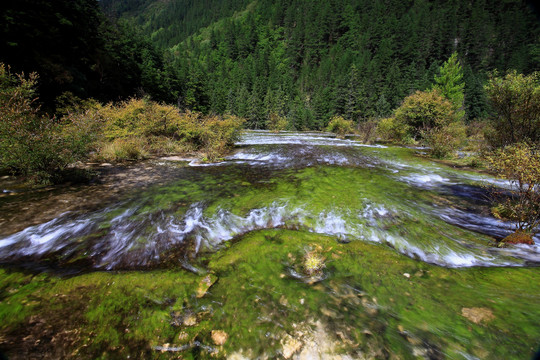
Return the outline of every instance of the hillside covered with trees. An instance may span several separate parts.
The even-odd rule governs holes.
[[[487,74],[495,70],[503,73],[510,69],[526,74],[540,69],[540,27],[532,7],[523,1],[396,1],[329,0],[325,1],[282,0],[278,1],[262,0],[249,3],[245,1],[209,1],[197,2],[177,0],[167,2],[106,0],[101,3],[110,16],[127,19],[140,26],[151,39],[168,53],[180,82],[181,105],[187,108],[216,113],[228,112],[248,119],[250,127],[264,128],[271,114],[285,117],[293,129],[322,129],[333,115],[341,115],[356,122],[374,117],[386,117],[413,91],[430,88],[440,65],[456,52],[463,67],[466,117],[470,120],[485,116],[487,109],[483,86],[487,80]]]

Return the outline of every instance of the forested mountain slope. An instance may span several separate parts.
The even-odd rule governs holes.
[[[258,0],[248,4],[244,1],[206,1],[198,3],[182,0],[164,2],[136,0],[132,3],[109,0],[102,2],[106,9],[115,9],[117,15],[135,19],[161,45],[171,49],[182,86],[182,102],[184,106],[204,111],[220,113],[228,112],[247,117],[252,127],[263,127],[270,112],[286,117],[295,128],[321,128],[333,114],[341,114],[354,120],[387,115],[412,91],[429,87],[437,68],[456,50],[465,70],[466,92],[465,104],[469,120],[480,116],[486,111],[482,87],[488,72],[495,70],[502,72],[511,69],[526,73],[540,69],[539,22],[525,1],[488,0],[470,1],[333,0],[317,1],[295,0]],[[176,36],[160,34],[174,33],[175,26],[181,27]]]
[[[26,73],[37,72],[39,76],[38,94],[44,109],[54,111],[58,96],[67,92],[81,98],[91,97],[103,101],[117,100],[138,94],[148,94],[156,99],[164,101],[175,101],[174,88],[168,75],[161,51],[130,26],[112,23],[104,16],[96,0],[19,0],[0,2],[0,62],[10,66],[12,71]]]

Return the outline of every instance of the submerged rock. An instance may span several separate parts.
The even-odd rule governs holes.
[[[483,322],[488,322],[495,318],[495,317],[490,309],[486,308],[478,308],[472,307],[474,308],[462,308],[462,316],[466,317],[468,319],[476,324],[479,324]]]
[[[228,334],[225,332],[221,330],[212,330],[211,335],[212,340],[214,343],[215,344],[219,346],[223,345],[227,340],[228,338]]]
[[[196,297],[198,298],[202,298],[207,292],[210,287],[217,281],[218,277],[212,274],[208,274],[210,275],[205,276],[199,283],[196,293]]]

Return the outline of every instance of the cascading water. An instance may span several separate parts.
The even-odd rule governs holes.
[[[366,146],[352,140],[340,140],[326,134],[312,133],[272,133],[260,131],[246,132],[239,144],[239,150],[218,164],[201,164],[192,162],[168,175],[168,181],[126,194],[118,201],[98,210],[67,212],[53,219],[0,238],[0,258],[2,262],[35,262],[52,256],[67,267],[73,259],[87,258],[92,267],[105,269],[136,268],[161,265],[172,251],[181,258],[194,256],[203,250],[215,251],[224,242],[254,230],[269,228],[301,229],[333,236],[342,242],[367,241],[385,244],[408,256],[446,267],[493,266],[516,266],[540,262],[540,238],[535,238],[536,245],[497,249],[489,245],[492,236],[500,238],[511,232],[511,224],[500,222],[490,216],[482,199],[481,183],[505,184],[488,177],[450,170],[424,161],[405,163],[392,149],[381,146]],[[173,161],[163,160],[156,164],[149,164],[149,171],[175,165]]]

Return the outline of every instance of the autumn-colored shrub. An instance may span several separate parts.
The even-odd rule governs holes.
[[[435,127],[424,131],[422,135],[427,145],[429,146],[431,155],[436,158],[444,158],[450,155],[457,150],[460,145],[465,141],[466,135],[466,126],[459,121],[440,127]]]
[[[102,144],[96,157],[97,160],[111,162],[121,162],[145,159],[148,155],[146,139],[135,137],[130,138],[117,138],[110,142],[106,142]]]
[[[179,151],[201,151],[207,159],[213,160],[223,155],[239,136],[244,120],[235,116],[206,116],[200,113],[189,111],[181,112],[174,106],[160,104],[144,99],[132,99],[118,104],[111,104],[101,107],[98,111],[104,122],[104,138],[106,143],[101,146],[101,157],[110,161],[128,160],[144,157],[150,153],[164,154]],[[144,139],[144,144],[133,140],[137,138]]]
[[[170,105],[163,105],[147,99],[139,99],[133,98],[126,101],[114,104],[110,103],[100,108],[99,113],[103,118],[105,123],[104,134],[107,139],[127,138],[137,136],[172,136],[176,133],[181,117],[178,108]]]
[[[360,121],[357,127],[357,131],[360,136],[360,139],[362,142],[367,144],[375,142],[377,137],[377,120],[369,120],[365,121]]]
[[[333,116],[329,122],[326,131],[335,133],[338,137],[343,138],[346,134],[354,133],[354,125],[352,121],[344,119],[342,116]]]
[[[522,143],[518,143],[498,150],[486,157],[490,169],[500,177],[506,179],[510,182],[510,196],[508,196],[504,190],[492,191],[493,197],[497,204],[493,211],[494,215],[500,218],[507,219],[515,222],[516,230],[530,233],[535,231],[540,224],[540,150],[536,147]]]
[[[277,133],[280,131],[285,130],[288,125],[288,122],[286,118],[277,114],[273,112],[271,112],[268,117],[267,126],[267,128],[273,132]]]
[[[206,153],[206,158],[211,161],[215,160],[224,154],[238,139],[245,120],[236,116],[231,115],[227,115],[223,117],[213,116],[209,116],[203,119],[201,133],[202,151]]]

